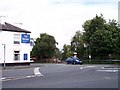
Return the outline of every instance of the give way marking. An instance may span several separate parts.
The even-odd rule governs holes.
[[[40,67],[38,67],[34,69],[34,72],[35,76],[43,76],[43,74],[41,74],[40,70],[39,72]]]
[[[32,75],[21,76],[9,77],[2,77],[0,80],[1,81],[6,81],[15,80],[24,79],[31,78],[39,76],[43,76],[43,74],[41,74],[40,70],[39,72],[40,67],[36,67],[38,68],[34,68],[34,74]]]

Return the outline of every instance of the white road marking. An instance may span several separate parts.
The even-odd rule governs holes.
[[[40,67],[34,69],[34,75],[22,76],[10,77],[3,77],[2,76],[1,81],[3,81],[16,80],[23,79],[32,78],[38,76],[42,76],[44,75],[39,72],[39,68]]]
[[[79,68],[81,69],[80,70],[84,69],[85,68],[91,68],[96,66],[83,66]]]
[[[104,69],[104,67],[101,68]]]
[[[80,69],[83,69],[83,67],[80,67]]]
[[[106,76],[105,78],[107,79],[111,79],[111,78]]]
[[[40,73],[39,68],[41,67],[38,67],[34,69],[34,74],[37,76],[44,76]]]
[[[85,66],[89,68],[91,68],[96,66]]]
[[[112,67],[114,68],[110,67],[111,68],[107,67],[109,68],[102,67],[100,70],[96,70],[96,71],[107,72],[118,72],[118,69],[120,68],[118,68],[114,67],[116,68]]]
[[[114,68],[108,68],[102,67],[102,69],[109,69],[114,70],[118,70],[119,68],[114,67],[116,68],[112,67]]]
[[[36,75],[31,75],[32,76],[23,76],[19,77],[21,76],[17,77],[11,77],[1,78],[2,81],[6,81],[15,80],[24,79],[36,77]],[[42,75],[37,75],[38,76],[44,76]]]
[[[27,76],[28,78],[35,77],[35,75],[31,75],[33,76]]]
[[[5,78],[1,78],[1,80],[7,79]]]
[[[108,72],[118,72],[118,70],[98,70],[96,71]]]

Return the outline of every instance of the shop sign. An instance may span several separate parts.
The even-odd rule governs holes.
[[[24,43],[30,43],[30,35],[26,34],[22,34],[21,37],[21,42]]]

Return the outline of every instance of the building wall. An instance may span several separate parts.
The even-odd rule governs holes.
[[[4,31],[0,32],[0,63],[4,63],[4,45],[1,44],[5,44],[5,62],[8,63],[19,63],[30,62],[30,52],[31,48],[30,43],[22,43],[21,41],[22,37],[23,36],[21,35],[26,33],[13,32]],[[18,40],[20,41],[20,44],[14,44],[15,38],[14,39],[15,36],[13,35],[17,34],[21,36],[20,37]],[[16,52],[19,51],[20,59],[18,60],[14,60],[15,56],[15,52]]]
[[[1,42],[0,43],[0,63],[2,63],[4,58],[4,51],[3,53],[4,48]]]

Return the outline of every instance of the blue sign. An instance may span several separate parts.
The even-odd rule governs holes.
[[[26,34],[22,34],[21,38],[21,42],[24,43],[30,43],[30,35]]]
[[[28,58],[28,54],[24,54],[24,60],[27,60]]]

